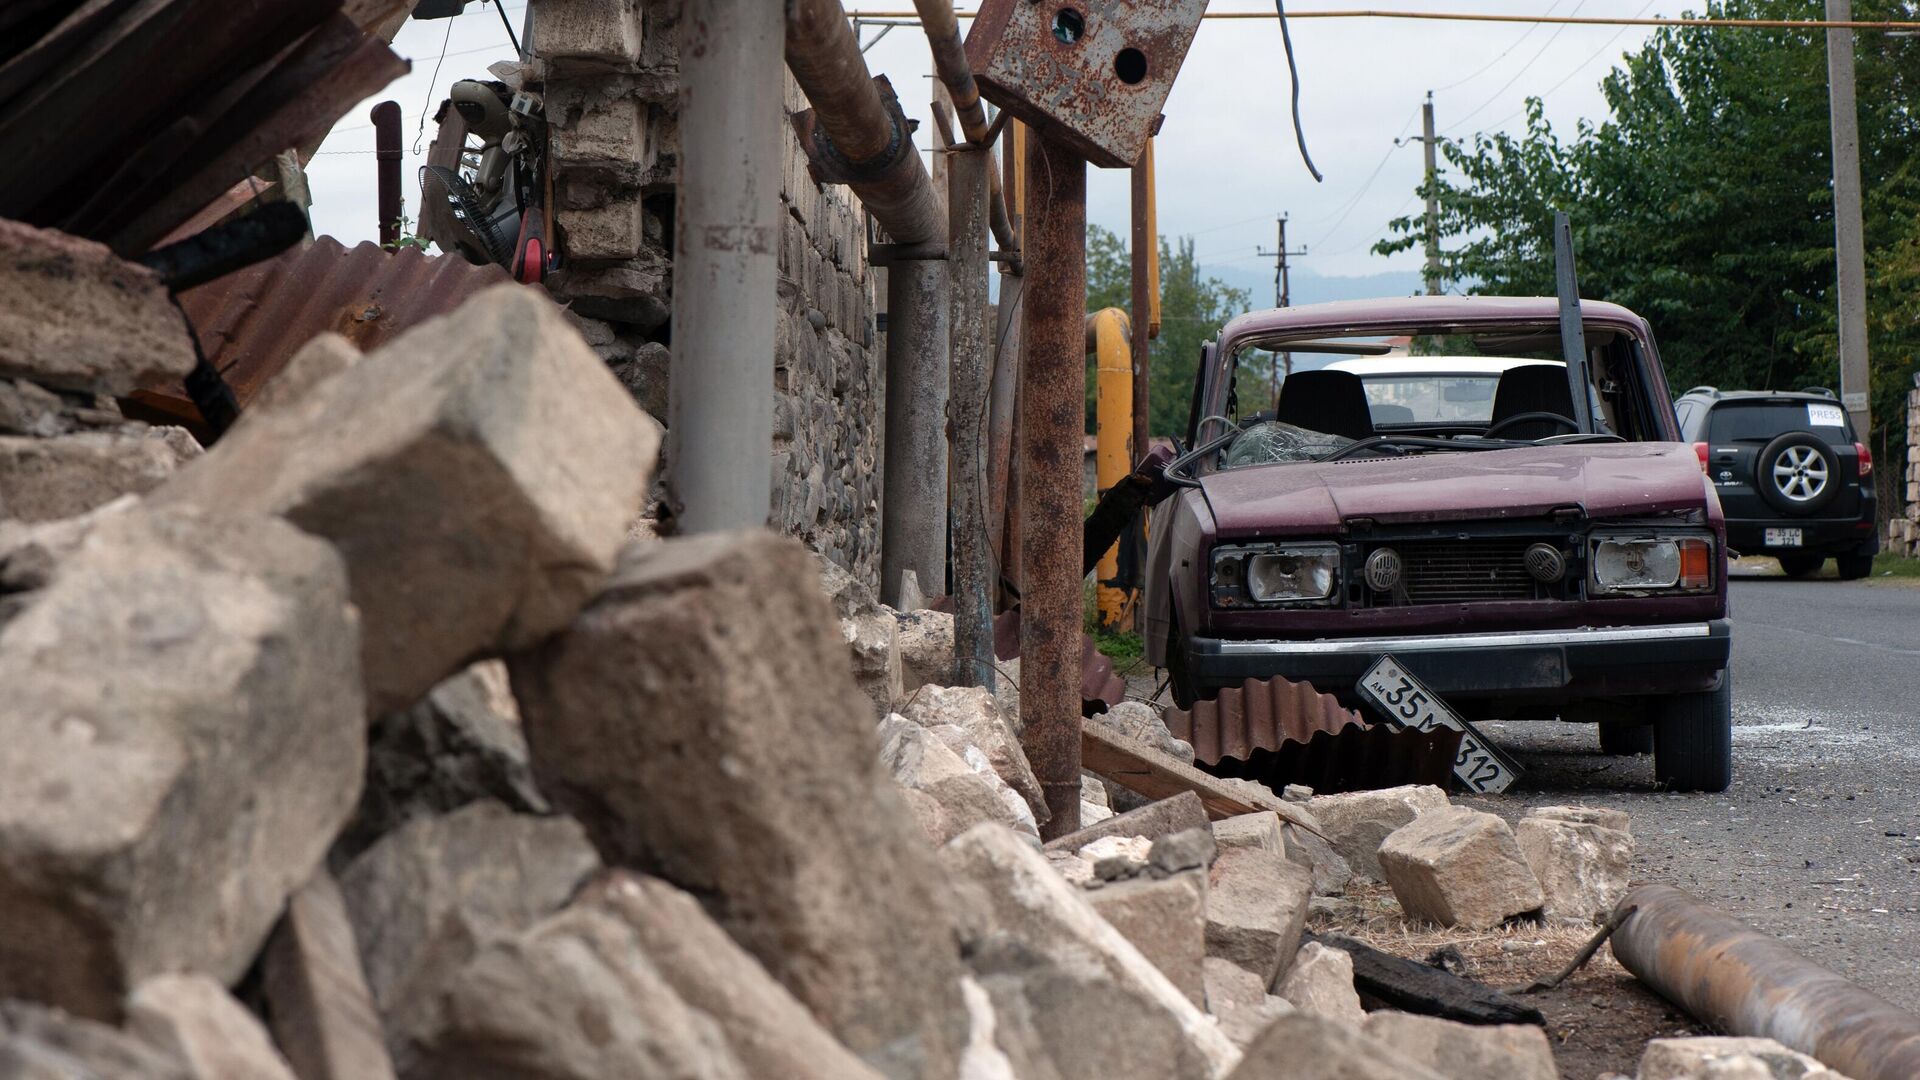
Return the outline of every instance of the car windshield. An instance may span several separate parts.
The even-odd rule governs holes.
[[[1362,382],[1375,428],[1396,424],[1467,423],[1485,424],[1490,420],[1499,377],[1493,374],[1429,375],[1391,374],[1387,375],[1362,375]]]

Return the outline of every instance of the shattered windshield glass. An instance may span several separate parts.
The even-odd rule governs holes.
[[[1318,432],[1281,422],[1267,421],[1250,426],[1230,444],[1226,452],[1224,467],[1231,468],[1278,463],[1289,463],[1313,460],[1342,449],[1356,441],[1345,437]]]

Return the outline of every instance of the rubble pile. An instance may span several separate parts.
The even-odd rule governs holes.
[[[1306,933],[1310,910],[1359,875],[1385,879],[1409,918],[1480,927],[1516,918],[1603,919],[1623,888],[1632,845],[1623,815],[1570,807],[1539,809],[1514,828],[1427,788],[1269,801],[1270,809],[1228,817],[1193,791],[1152,801],[1089,775],[1085,829],[1041,843],[1047,809],[1022,747],[1017,701],[949,685],[951,617],[881,608],[849,574],[768,531],[627,540],[651,480],[660,432],[550,300],[509,284],[360,358],[339,339],[322,340],[213,448],[152,483],[114,483],[111,500],[47,521],[10,508],[0,528],[0,708],[9,742],[0,777],[0,1076],[208,1080],[671,1077],[968,1080],[1556,1077],[1552,1046],[1538,1026],[1472,1025],[1385,1009],[1361,992],[1354,955]],[[148,361],[39,329],[3,355],[8,376],[80,417],[72,393],[120,390]],[[1650,1047],[1642,1078],[1732,1076],[1723,1066],[1788,1068],[1776,1047],[1741,1044]],[[1101,738],[1181,761],[1157,709],[1133,702],[1102,721]],[[88,251],[99,280],[140,280],[131,269]],[[49,481],[83,488],[99,474],[75,466]],[[31,440],[71,438],[48,419]]]

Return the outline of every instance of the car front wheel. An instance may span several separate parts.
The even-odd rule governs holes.
[[[1714,691],[1672,695],[1654,703],[1654,763],[1656,779],[1672,791],[1722,792],[1730,785],[1732,762],[1732,702],[1731,673],[1723,673],[1720,687]]]

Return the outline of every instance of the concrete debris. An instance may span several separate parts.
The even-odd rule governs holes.
[[[315,336],[294,353],[285,366],[264,383],[249,401],[241,416],[242,423],[257,414],[282,408],[310,394],[321,383],[357,364],[362,358],[361,350],[341,334],[326,332]]]
[[[61,562],[79,548],[80,544],[99,522],[137,507],[140,499],[129,494],[76,517],[32,523],[0,519],[0,625],[29,605],[33,592],[48,585]]]
[[[997,1020],[991,997],[975,978],[966,975],[962,980],[962,989],[969,1016],[969,1037],[959,1066],[958,1080],[1019,1080],[1012,1061],[998,1046]]]
[[[1014,819],[1015,827],[1023,832],[1030,831],[1037,837],[1039,823],[1027,798],[1014,789],[996,768],[990,759],[988,753],[973,741],[968,732],[952,724],[940,724],[927,728],[929,732],[942,741],[976,773],[988,782]],[[1026,761],[1022,754],[1016,760],[1023,769]]]
[[[1471,1025],[1439,1018],[1392,1011],[1370,1013],[1365,1022],[1364,1031],[1415,1062],[1453,1080],[1560,1080],[1548,1035],[1540,1027],[1527,1024]]]
[[[898,620],[891,612],[882,610],[843,618],[841,622],[842,635],[847,645],[856,686],[872,703],[876,716],[886,716],[904,699],[901,655],[898,644]]]
[[[0,435],[15,435],[45,438],[82,430],[102,428],[117,428],[129,425],[112,397],[77,391],[59,392],[26,380],[0,377]]]
[[[354,933],[336,881],[323,871],[293,896],[262,957],[262,991],[273,1036],[299,1080],[393,1080],[395,1075],[366,979]]]
[[[949,843],[940,854],[956,882],[963,949],[977,978],[992,998],[999,1025],[1000,1045],[1022,1075],[1118,1079],[1138,1077],[1217,1077],[1231,1067],[1239,1054],[1214,1023],[1118,930],[1093,909],[1083,893],[1060,878],[1040,854],[1005,828],[982,824]]]
[[[1102,883],[1146,874],[1153,842],[1141,837],[1110,836],[1102,838],[1084,846],[1076,854],[1094,868],[1095,878]]]
[[[1218,849],[1213,832],[1205,828],[1194,828],[1163,836],[1153,841],[1148,858],[1149,869],[1153,876],[1162,877],[1193,869],[1204,870],[1216,860]]]
[[[1245,1050],[1277,1019],[1295,1012],[1295,1008],[1285,999],[1275,995],[1263,994],[1260,999],[1248,1005],[1232,1008],[1219,1016],[1221,1031],[1237,1046]]]
[[[1513,829],[1520,852],[1542,888],[1544,916],[1557,921],[1598,922],[1609,917],[1629,888],[1634,840],[1625,828],[1627,816],[1624,812],[1587,813],[1581,808],[1553,807],[1527,814]],[[1618,826],[1600,824],[1601,820],[1618,821]]]
[[[278,520],[141,509],[110,515],[92,528],[19,614],[0,628],[0,730],[8,731],[8,752],[0,757],[0,903],[10,930],[0,944],[0,996],[27,996],[89,1017],[115,1018],[127,991],[149,976],[175,971],[201,972],[230,985],[244,973],[291,893],[309,879],[358,797],[365,754],[356,627],[341,561],[328,547]]]
[[[1291,1080],[1460,1080],[1416,1062],[1376,1038],[1339,1021],[1297,1011],[1274,1020],[1248,1047],[1241,1065],[1231,1075],[1230,1080],[1270,1080],[1279,1076]]]
[[[1190,744],[1173,736],[1166,725],[1160,709],[1146,702],[1125,701],[1089,718],[1089,722],[1101,723],[1128,737],[1166,753],[1188,764],[1194,763],[1194,749]]]
[[[939,867],[880,764],[877,741],[844,659],[844,647],[829,605],[812,584],[812,557],[797,543],[756,530],[668,540],[627,550],[614,577],[567,631],[509,661],[538,783],[556,805],[578,815],[609,863],[645,867],[699,897],[720,924],[856,1053],[889,1076],[945,1076],[965,1043],[965,1011]]]
[[[1707,1036],[1701,1037],[1656,1039],[1648,1043],[1639,1064],[1637,1080],[1847,1080],[1815,1059],[1767,1038]]]
[[[128,1031],[152,1044],[172,1051],[186,1063],[193,1080],[296,1080],[293,1073],[259,1022],[217,982],[202,975],[168,974],[151,977],[134,990],[126,1005]]]
[[[1264,850],[1277,855],[1285,855],[1284,840],[1281,831],[1282,824],[1277,814],[1269,810],[1222,819],[1211,824],[1211,830],[1218,850],[1222,852],[1249,849]]]
[[[902,663],[903,693],[910,695],[924,685],[944,686],[952,681],[954,669],[954,616],[950,613],[921,608],[898,612],[898,641]]]
[[[340,887],[360,950],[369,989],[379,1010],[394,1063],[402,1077],[415,1075],[416,1063],[433,1060],[437,1040],[448,1024],[449,995],[458,987],[470,962],[487,943],[516,936],[561,907],[600,864],[580,825],[568,819],[517,815],[495,802],[478,802],[442,817],[418,819],[389,834],[353,862],[340,878]]]
[[[1290,860],[1308,867],[1312,875],[1315,895],[1333,896],[1342,894],[1354,875],[1350,865],[1324,837],[1293,823],[1283,823],[1281,830],[1285,854]]]
[[[1390,833],[1411,821],[1420,814],[1449,807],[1450,803],[1442,789],[1431,785],[1406,785],[1392,788],[1313,797],[1307,804],[1333,848],[1349,865],[1353,873],[1375,881],[1385,881],[1378,855],[1380,845]]]
[[[1388,836],[1378,852],[1385,878],[1409,918],[1477,929],[1493,928],[1511,917],[1538,911],[1545,902],[1541,886],[1528,866],[1509,826],[1499,816],[1462,807],[1426,812]]]
[[[1198,795],[1190,791],[1151,803],[1143,808],[1107,818],[1047,842],[1047,851],[1077,851],[1093,841],[1106,836],[1139,836],[1150,840],[1190,829],[1211,829],[1206,810]]]
[[[1298,951],[1312,892],[1310,872],[1278,855],[1258,847],[1222,851],[1210,869],[1206,935],[1208,955],[1235,962],[1261,979],[1263,987],[1271,987]]]
[[[0,375],[24,378],[49,387],[123,396],[144,385],[180,380],[195,367],[194,344],[183,314],[173,305],[162,282],[150,269],[117,258],[106,245],[0,218]]]
[[[1301,946],[1285,976],[1274,991],[1298,1010],[1352,1025],[1364,1023],[1367,1018],[1354,985],[1352,958],[1345,952],[1312,941]]]
[[[154,1045],[119,1029],[25,1001],[0,1000],[0,1075],[12,1080],[196,1080],[178,1054]]]
[[[1030,767],[1015,728],[1002,711],[992,694],[980,687],[951,687],[928,684],[916,689],[901,711],[907,718],[926,727],[949,724],[959,727],[984,753],[994,772],[1024,798],[1034,818],[1043,822],[1050,816],[1040,785]]]
[[[414,706],[377,719],[370,729],[366,786],[352,823],[335,845],[330,859],[339,868],[387,833],[412,820],[444,814],[478,800],[493,799],[518,812],[543,815],[552,809],[533,781],[526,742],[504,664],[495,660],[478,663],[440,683]]]
[[[1207,1011],[1220,1018],[1230,1010],[1259,1005],[1270,996],[1260,977],[1231,961],[1209,955],[1203,962],[1203,981]]]
[[[128,494],[142,494],[160,485],[184,465],[201,456],[201,447],[184,428],[164,427],[80,432],[47,438],[0,436],[0,519],[40,522],[77,516]]]
[[[609,572],[627,526],[645,495],[660,438],[659,426],[635,407],[553,303],[521,285],[488,288],[452,313],[420,324],[296,400],[237,426],[208,454],[150,495],[157,503],[252,509],[278,514],[333,543],[344,557],[363,622],[363,667],[373,716],[408,707],[432,686],[476,658],[535,644],[565,624]]]
[[[1091,825],[1096,825],[1117,816],[1110,803],[1106,788],[1101,778],[1090,773],[1082,773],[1080,820],[1084,828]]]
[[[1203,962],[1206,958],[1206,877],[1203,871],[1191,870],[1160,878],[1142,877],[1117,881],[1084,894],[1088,903],[1198,1008],[1206,1008]]]
[[[932,819],[920,821],[932,844],[940,845],[981,822],[995,822],[1038,837],[1031,814],[1019,819],[994,787],[998,778],[988,769],[985,776],[978,773],[935,732],[893,713],[878,726],[881,764],[901,787],[926,796],[933,801]],[[1024,812],[1026,804],[1015,794],[1011,801]],[[947,730],[965,736],[956,728],[942,725]]]

